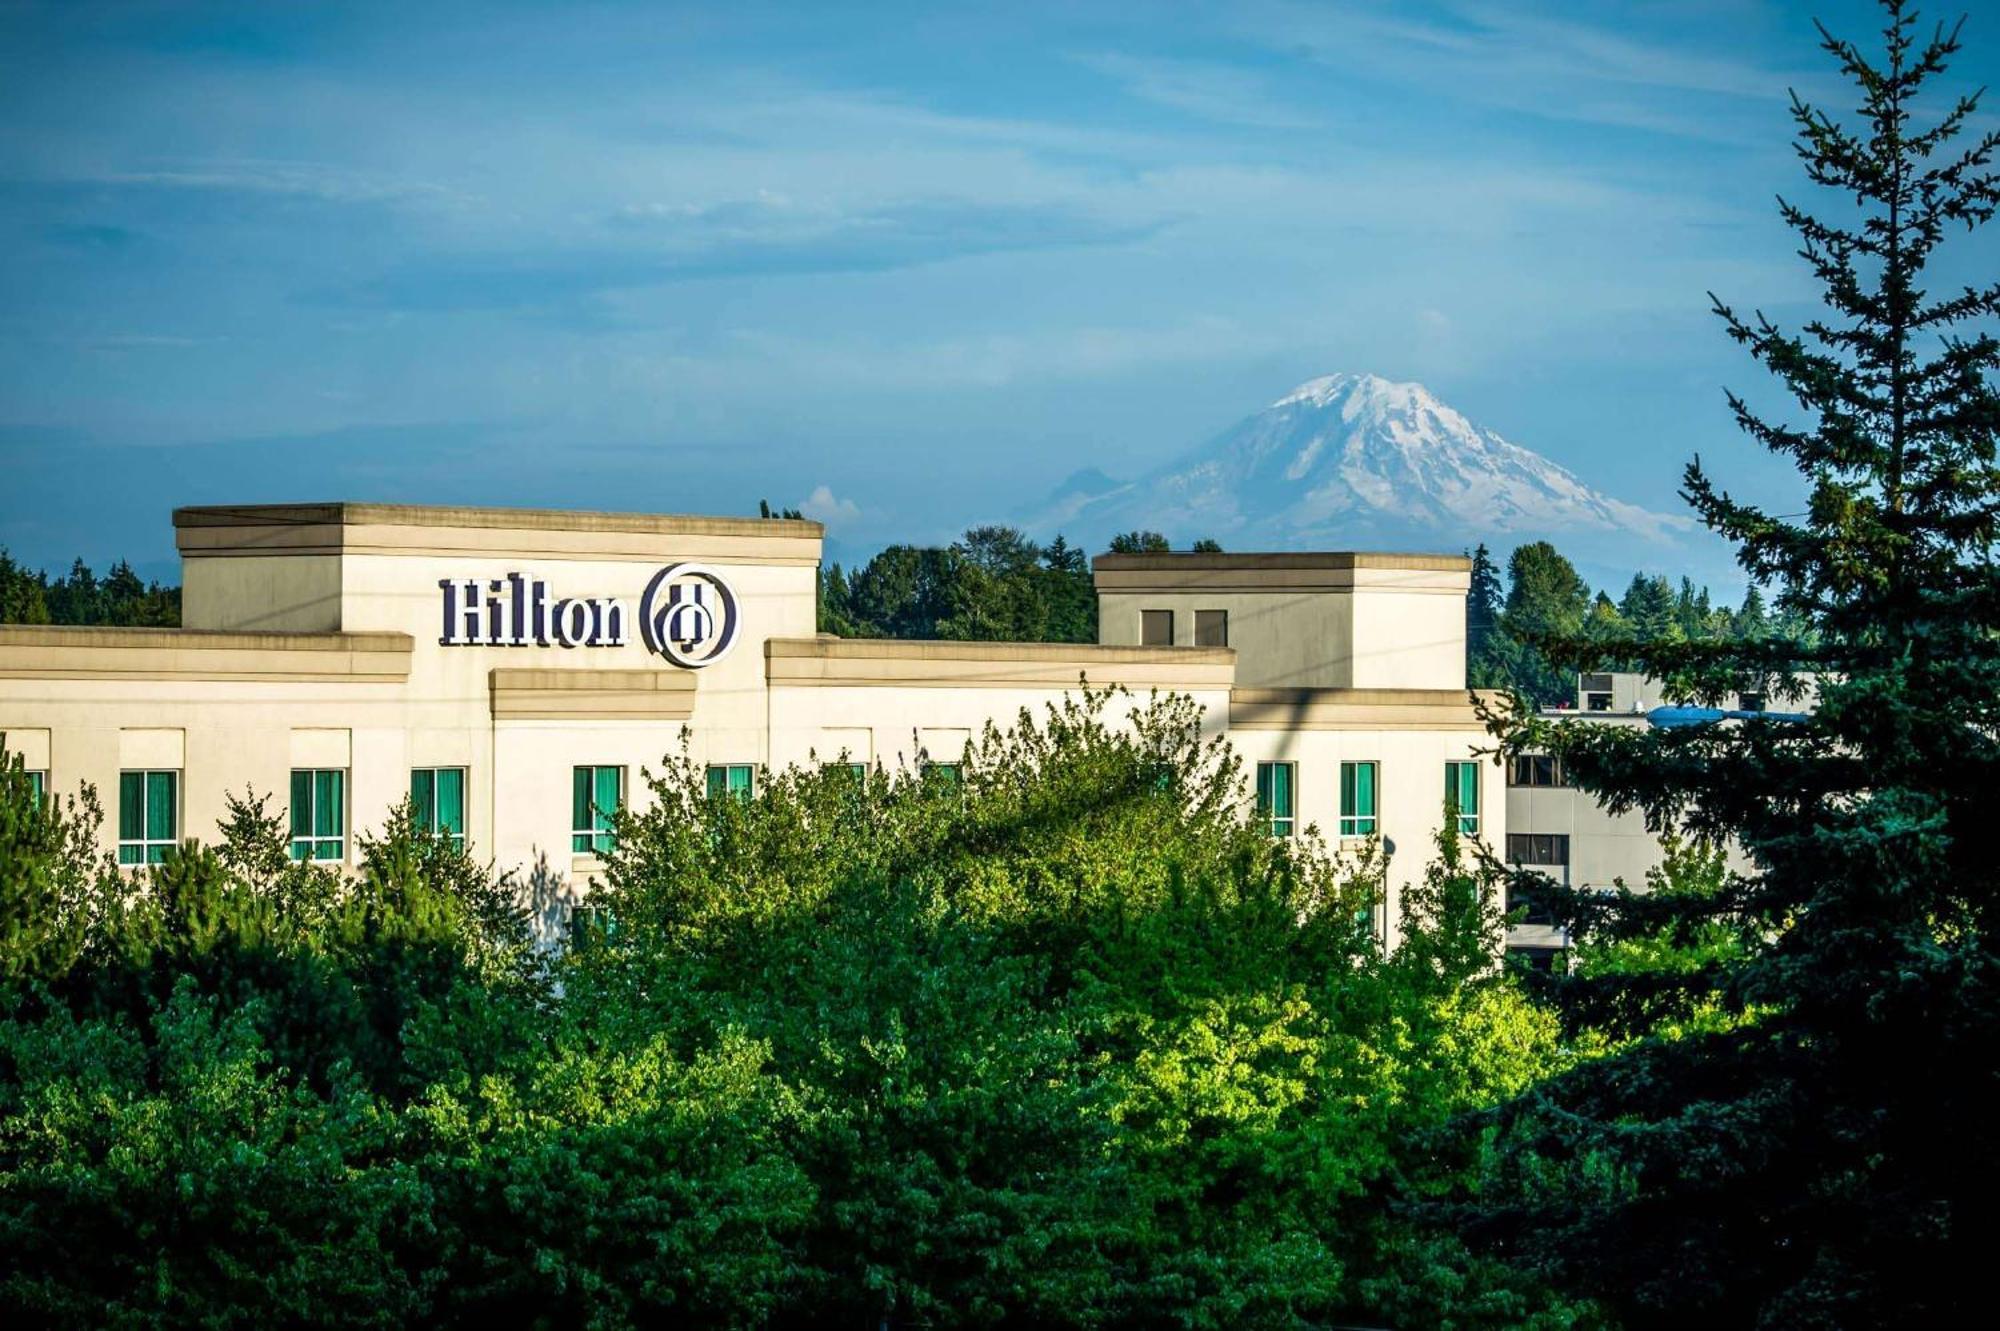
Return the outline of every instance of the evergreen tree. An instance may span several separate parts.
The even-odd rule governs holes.
[[[1669,636],[1675,622],[1673,593],[1665,578],[1641,573],[1635,574],[1619,604],[1620,613],[1636,642],[1649,643]]]
[[[1038,582],[1049,607],[1047,626],[1049,641],[1095,643],[1098,630],[1097,598],[1088,559],[1080,547],[1072,546],[1059,534],[1042,552],[1042,569]]]
[[[843,637],[856,637],[867,636],[862,626],[855,620],[852,607],[852,596],[847,576],[841,565],[837,562],[822,569],[818,582],[817,628],[819,632],[830,633]]]
[[[1599,590],[1583,625],[1583,637],[1595,643],[1609,645],[1623,644],[1630,641],[1630,629],[1616,605],[1605,592]]]
[[[1735,612],[1731,622],[1731,634],[1738,639],[1752,641],[1765,637],[1769,634],[1771,626],[1762,595],[1758,587],[1753,582],[1747,590],[1742,606]]]
[[[1740,563],[1810,635],[1639,646],[1639,664],[1688,697],[1718,699],[1760,675],[1775,703],[1816,680],[1821,697],[1814,715],[1663,729],[1565,725],[1518,717],[1509,742],[1547,746],[1587,791],[1709,840],[1737,839],[1751,867],[1718,890],[1600,904],[1570,896],[1564,910],[1585,935],[1734,940],[1642,977],[1655,991],[1713,1000],[1713,1021],[1677,1038],[1642,1038],[1521,1098],[1498,1121],[1496,1170],[1481,1206],[1483,1238],[1609,1306],[1626,1326],[1964,1327],[1991,1317],[1986,1254],[2000,1192],[2000,1087],[1992,1032],[2000,1028],[2000,951],[1994,942],[2000,871],[1985,835],[2000,774],[2000,580],[1991,557],[2000,511],[1996,457],[1999,284],[1932,294],[1925,273],[1948,234],[1986,224],[2000,204],[1993,131],[1947,156],[1976,109],[1970,96],[1920,124],[1914,113],[1958,46],[1956,29],[1920,41],[1903,0],[1882,0],[1888,19],[1880,61],[1823,32],[1825,47],[1860,91],[1857,128],[1795,97],[1798,148],[1809,179],[1861,219],[1840,224],[1781,200],[1829,310],[1794,332],[1715,302],[1731,336],[1782,382],[1803,420],[1771,421],[1731,394],[1741,428],[1811,480],[1807,514],[1774,515],[1722,492],[1695,461],[1684,491],[1705,523],[1738,546]],[[1591,994],[1634,978],[1576,973],[1555,986],[1568,1012],[1591,1010]]]
[[[0,624],[41,624],[51,622],[47,601],[46,577],[29,570],[15,561],[4,547],[0,547]]]
[[[1469,686],[1475,688],[1503,688],[1512,685],[1511,646],[1499,627],[1504,595],[1499,573],[1485,544],[1481,542],[1471,554],[1470,580],[1466,608],[1467,673]]]

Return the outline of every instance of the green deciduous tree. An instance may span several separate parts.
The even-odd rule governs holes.
[[[1136,530],[1116,535],[1111,539],[1108,549],[1112,554],[1168,553],[1171,547],[1166,537],[1160,533],[1148,530]]]
[[[860,1324],[1263,1327],[1379,1322],[1505,1329],[1577,1325],[1566,1297],[1423,1228],[1388,1203],[1404,1183],[1430,1197],[1473,1176],[1477,1152],[1439,1148],[1433,1134],[1455,1114],[1487,1107],[1560,1058],[1555,1027],[1492,962],[1492,889],[1452,836],[1404,916],[1405,943],[1387,956],[1376,939],[1380,859],[1336,857],[1313,835],[1267,836],[1235,758],[1191,701],[1092,693],[978,738],[957,782],[838,766],[768,775],[754,800],[712,799],[698,765],[670,754],[620,821],[608,875],[561,952],[532,945],[517,891],[397,810],[347,873],[285,858],[282,827],[253,794],[232,801],[219,848],[188,844],[135,876],[104,865],[76,808],[36,802],[16,770],[0,787],[0,1319],[32,1326]]]
[[[1578,637],[1590,604],[1590,589],[1567,558],[1545,540],[1517,547],[1510,560],[1508,594],[1499,625],[1517,648],[1512,682],[1533,700],[1546,706],[1571,701],[1575,695],[1574,673],[1549,660],[1545,644]]]

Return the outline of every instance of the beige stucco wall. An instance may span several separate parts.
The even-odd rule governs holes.
[[[887,772],[916,771],[920,750],[929,762],[958,762],[968,741],[982,733],[989,719],[1004,729],[1012,726],[1024,710],[1040,724],[1047,720],[1047,708],[1060,702],[1067,690],[1046,686],[883,688],[869,685],[774,689],[771,701],[773,763],[777,766],[837,762],[844,747],[852,756],[849,761],[872,761]],[[1219,733],[1226,723],[1228,689],[1214,687],[1189,693],[1202,708],[1208,733]],[[1114,700],[1106,718],[1114,725],[1125,724],[1134,705],[1145,705],[1145,693],[1128,700]]]
[[[1433,578],[1421,582],[1392,573],[1363,573],[1366,580],[1349,599],[1352,649],[1349,686],[1357,688],[1410,688],[1457,689],[1466,686],[1465,590],[1454,582],[1439,587]]]
[[[1283,590],[1267,592],[1221,591],[1099,592],[1099,642],[1108,645],[1139,645],[1142,640],[1142,611],[1170,610],[1174,613],[1175,645],[1193,645],[1195,610],[1227,610],[1229,645],[1238,652],[1238,684],[1248,687],[1349,687],[1353,681],[1354,634],[1351,601],[1345,594]]]
[[[313,632],[335,632],[341,629],[341,560],[333,553],[184,558],[182,568],[182,624],[195,629]]]
[[[1193,644],[1197,610],[1226,610],[1230,646],[1238,652],[1237,685],[1252,688],[1460,688],[1464,687],[1465,600],[1469,579],[1464,560],[1427,556],[1155,555],[1099,558],[1095,578],[1099,601],[1101,644],[1140,644],[1145,610],[1172,610],[1176,644]]]
[[[12,730],[32,717],[47,728],[50,790],[69,796],[85,785],[95,788],[107,818],[101,841],[108,852],[116,847],[117,775],[126,767],[174,766],[181,768],[181,834],[211,840],[226,811],[226,795],[250,792],[270,797],[269,808],[284,811],[295,755],[325,752],[327,731],[341,734],[348,749],[350,827],[379,827],[390,808],[407,794],[411,716],[393,683],[350,684],[254,683],[239,681],[32,680],[0,679],[0,731]],[[468,811],[469,833],[482,843],[492,832],[476,800]],[[474,780],[491,768],[486,764],[473,767]],[[169,735],[178,737],[177,747],[161,743]]]
[[[1503,775],[1489,758],[1480,758],[1474,751],[1491,743],[1482,733],[1471,729],[1309,729],[1283,730],[1236,728],[1229,738],[1243,760],[1245,781],[1254,780],[1256,762],[1297,763],[1295,800],[1302,835],[1308,827],[1330,847],[1339,847],[1339,781],[1342,762],[1378,762],[1378,811],[1381,845],[1388,858],[1384,916],[1378,923],[1391,946],[1400,938],[1399,920],[1402,895],[1435,857],[1435,839],[1443,821],[1446,761],[1479,761],[1481,818],[1478,840],[1491,847],[1502,848],[1509,822]]]

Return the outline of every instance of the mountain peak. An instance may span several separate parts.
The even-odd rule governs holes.
[[[1323,409],[1339,404],[1343,405],[1343,418],[1350,420],[1364,414],[1382,415],[1394,412],[1408,413],[1427,411],[1452,418],[1456,424],[1465,419],[1443,403],[1421,383],[1396,381],[1371,373],[1338,373],[1307,380],[1271,404],[1271,408],[1300,407]]]
[[[1556,463],[1475,424],[1420,385],[1366,373],[1337,373],[1308,380],[1207,443],[1134,483],[1086,496],[1067,486],[1060,518],[1114,530],[1136,525],[1169,534],[1229,537],[1233,545],[1283,549],[1313,548],[1458,549],[1479,540],[1594,535],[1606,541],[1665,540],[1689,526],[1687,520],[1655,514],[1601,494]]]

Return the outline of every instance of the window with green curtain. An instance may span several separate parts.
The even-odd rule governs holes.
[[[162,862],[166,849],[178,840],[178,771],[126,771],[120,773],[119,800],[119,862],[127,866]]]
[[[578,766],[573,769],[572,852],[578,854],[600,854],[610,852],[615,842],[614,817],[623,804],[623,768],[618,766]]]
[[[291,774],[291,857],[295,860],[337,861],[345,858],[345,771],[338,769],[294,769]]]
[[[26,774],[31,790],[38,805],[46,803],[47,772],[38,770],[28,770]]]
[[[963,785],[962,763],[925,762],[922,769],[925,779],[946,786],[957,788]]]
[[[462,768],[419,768],[411,772],[411,796],[413,815],[418,826],[428,832],[446,837],[462,849],[465,838],[464,817],[466,770]]]
[[[1480,794],[1479,763],[1471,761],[1450,761],[1445,764],[1445,796],[1448,807],[1455,802],[1458,813],[1458,828],[1462,835],[1478,836],[1480,820]]]
[[[1371,761],[1341,763],[1339,835],[1343,837],[1362,837],[1375,835],[1378,829],[1378,763]]]
[[[755,768],[749,764],[730,764],[726,765],[712,765],[707,768],[707,790],[710,796],[717,797],[725,795],[746,801],[753,797]]]
[[[1269,835],[1290,837],[1295,831],[1295,764],[1287,762],[1265,762],[1257,764],[1257,813],[1266,825]]]

